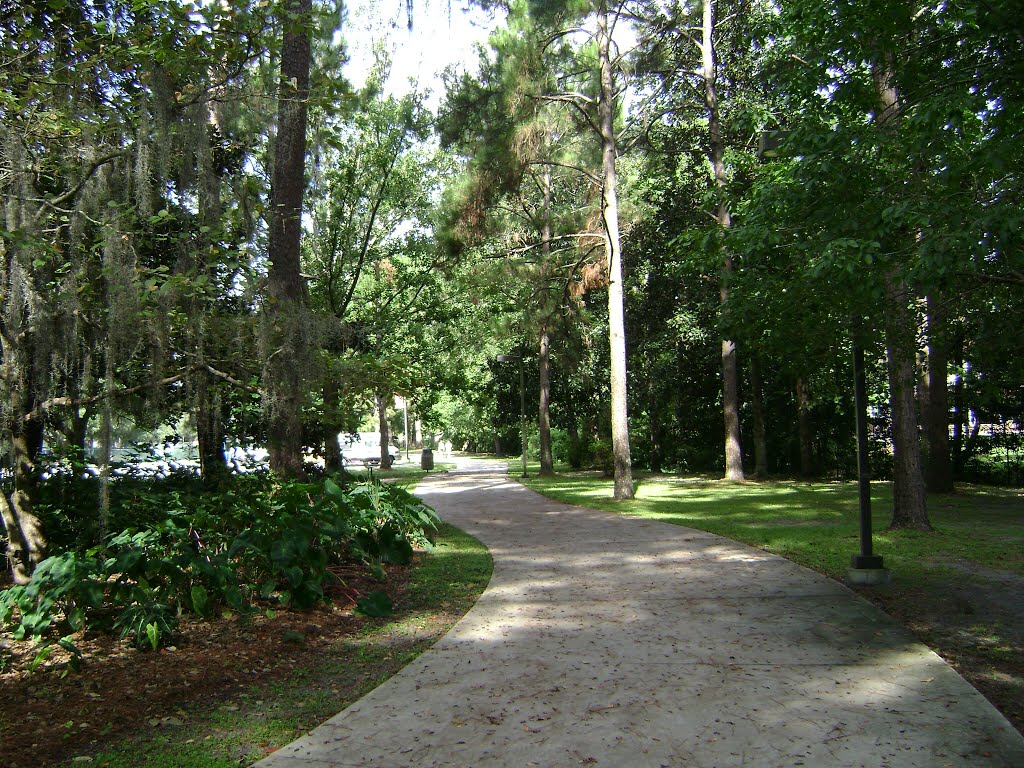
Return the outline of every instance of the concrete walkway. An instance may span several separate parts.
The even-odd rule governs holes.
[[[257,764],[262,768],[325,768],[330,765],[375,768],[581,766],[724,768],[729,766],[1024,767],[1024,738],[948,665],[865,601],[838,584],[780,558],[710,534],[660,523],[561,505],[534,494],[488,464],[462,460],[459,471],[423,482],[417,492],[447,520],[486,543],[495,560],[492,582],[476,606],[442,640],[397,675],[318,729]]]

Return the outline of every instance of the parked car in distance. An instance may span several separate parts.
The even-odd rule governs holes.
[[[341,451],[343,464],[360,464],[368,466],[378,466],[381,462],[381,453],[380,434],[376,432],[359,432],[355,433],[339,433],[338,438]],[[396,458],[396,454],[389,448],[389,456],[393,462]]]

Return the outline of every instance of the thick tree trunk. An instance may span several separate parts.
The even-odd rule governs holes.
[[[14,583],[23,584],[29,580],[34,569],[45,558],[46,542],[39,519],[34,512],[34,505],[36,498],[37,476],[35,460],[42,443],[42,425],[38,420],[25,418],[25,414],[31,411],[31,401],[23,382],[18,382],[10,390],[8,436],[12,455],[14,479],[12,492],[9,497],[0,492],[0,512],[7,538],[7,556]]]
[[[551,442],[550,409],[550,337],[546,327],[541,328],[538,359],[539,373],[539,412],[540,470],[541,476],[549,476],[554,474],[553,460]]]
[[[727,181],[724,160],[724,139],[722,133],[717,100],[717,62],[713,39],[715,22],[714,0],[705,0],[703,7],[703,28],[702,55],[705,103],[708,111],[709,141],[709,156],[713,169],[718,202],[716,214],[719,228],[723,231],[731,228],[731,218],[726,189]],[[725,479],[732,481],[742,481],[744,477],[740,425],[739,380],[736,347],[734,340],[722,339],[723,401],[725,460]],[[729,283],[733,270],[732,257],[723,247],[723,265],[721,288],[721,304],[724,311],[728,304],[729,294]]]
[[[311,38],[311,0],[286,0],[282,22],[284,28],[278,101],[278,121],[274,152],[268,249],[269,264],[265,324],[267,351],[264,373],[265,409],[268,419],[268,447],[272,471],[283,477],[302,477],[304,469],[301,411],[305,380],[309,365],[309,331],[305,312],[307,288],[300,270],[301,211],[303,198]]]
[[[928,491],[936,493],[949,493],[954,489],[950,456],[947,376],[948,372],[948,357],[944,310],[939,299],[930,294],[927,298],[928,317],[927,330],[928,334],[927,361],[923,390],[923,410],[922,419],[925,431],[927,451],[925,466],[925,478]]]
[[[890,528],[906,528],[920,530],[932,530],[926,509],[925,490],[921,464],[916,405],[914,392],[916,356],[914,326],[911,321],[906,287],[897,276],[890,274],[886,276],[885,294],[886,340],[887,351],[894,460],[893,481],[894,508]]]
[[[768,476],[768,466],[766,430],[766,418],[763,397],[763,383],[761,375],[761,367],[757,355],[752,355],[750,359],[750,369],[751,375],[753,430],[755,462],[754,476],[762,480]]]
[[[74,447],[79,453],[79,458],[84,459],[86,454],[88,426],[92,415],[92,410],[90,406],[72,408],[67,420],[64,424],[61,431],[67,444]]]
[[[51,412],[48,416],[50,423],[60,434],[66,449],[70,449],[78,460],[83,460],[86,454],[88,426],[92,413],[92,406],[79,406],[70,408],[63,417]]]
[[[806,379],[802,376],[797,378],[795,388],[796,393],[798,424],[798,434],[800,461],[800,476],[806,479],[814,476],[813,432],[810,420],[810,398],[809,389]]]
[[[390,442],[391,436],[387,416],[387,405],[388,397],[383,393],[376,394],[376,405],[378,413],[380,438],[380,449],[381,469],[387,470],[391,468],[392,464],[390,452]]]
[[[738,384],[738,368],[735,343],[730,340],[723,339],[722,344],[723,376],[723,400],[725,440],[725,479],[732,481],[742,481],[744,477],[742,447],[741,443]],[[726,292],[723,288],[723,298]]]
[[[609,314],[612,445],[614,457],[614,499],[619,500],[633,499],[634,495],[628,425],[627,390],[627,361],[625,331],[623,275],[618,215],[616,157],[616,144],[614,128],[614,85],[611,60],[611,43],[608,22],[607,0],[599,0],[597,18],[599,67],[600,71],[599,127],[601,132],[603,181],[602,192],[602,213],[607,241],[608,261],[608,304]]]
[[[224,451],[224,440],[220,410],[221,406],[219,397],[211,384],[209,375],[203,370],[197,372],[195,383],[196,390],[195,405],[196,425],[201,477],[206,485],[218,485],[229,476]]]
[[[902,279],[893,267],[885,276],[885,318],[894,459],[894,505],[891,527],[932,530],[927,514],[914,387],[916,358],[915,326],[910,315],[908,291]],[[872,76],[878,97],[880,110],[876,120],[882,128],[894,129],[902,119],[900,96],[896,87],[894,56],[889,55],[884,61],[874,62]]]

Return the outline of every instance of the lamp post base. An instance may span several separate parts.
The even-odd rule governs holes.
[[[884,569],[883,558],[877,555],[868,555],[859,554],[851,556],[851,569]]]
[[[877,556],[853,556],[851,566],[848,570],[846,580],[848,584],[859,586],[882,586],[890,584],[892,580],[891,572],[882,566],[882,558]]]

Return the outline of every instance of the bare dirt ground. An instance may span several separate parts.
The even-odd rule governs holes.
[[[84,657],[79,672],[68,672],[57,655],[33,673],[27,669],[35,654],[32,646],[0,634],[0,650],[12,654],[7,668],[0,676],[0,767],[54,766],[90,754],[123,738],[172,725],[235,701],[243,692],[258,690],[291,675],[299,668],[312,668],[339,643],[363,633],[368,620],[353,613],[352,590],[385,590],[398,606],[408,580],[408,567],[388,566],[388,581],[359,584],[348,578],[348,592],[333,594],[334,601],[307,612],[280,610],[269,620],[266,615],[232,616],[214,621],[184,620],[172,646],[155,651],[140,651],[110,635],[84,633],[74,638]],[[377,674],[373,669],[362,671],[361,678]]]

